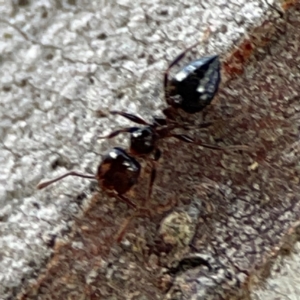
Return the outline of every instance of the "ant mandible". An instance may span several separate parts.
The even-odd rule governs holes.
[[[167,119],[159,118],[154,118],[152,125],[139,117],[125,112],[115,111],[111,111],[110,114],[122,116],[144,127],[130,127],[117,130],[102,138],[112,138],[121,133],[130,133],[130,146],[129,151],[132,157],[122,148],[116,147],[110,150],[103,158],[98,167],[96,175],[90,174],[85,174],[75,171],[71,171],[51,180],[40,183],[37,188],[42,189],[68,176],[76,176],[89,179],[97,180],[100,187],[109,194],[113,195],[131,207],[137,209],[136,205],[124,195],[136,184],[140,175],[141,168],[141,164],[132,156],[143,156],[154,153],[153,162],[157,161],[160,157],[160,151],[157,147],[157,142],[162,139],[173,137],[186,142],[191,143],[212,149],[221,150],[230,149],[230,147],[225,148],[201,143],[196,141],[187,135],[171,133],[173,129],[178,128],[178,125],[170,120],[173,111],[179,108],[190,114],[199,112],[209,105],[217,92],[221,78],[220,73],[220,63],[218,55],[209,56],[191,62],[184,67],[170,80],[169,75],[171,68],[182,60],[185,56],[187,52],[198,44],[199,42],[186,49],[171,62],[164,73],[164,93],[168,108],[163,111]],[[152,188],[156,175],[156,171],[154,162],[149,182],[148,198],[150,196]],[[124,227],[117,239],[119,241],[124,232]],[[239,150],[239,146],[232,146],[235,150]],[[211,125],[205,123],[203,127]]]

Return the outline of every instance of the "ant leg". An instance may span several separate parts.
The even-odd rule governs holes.
[[[115,241],[116,239],[117,243],[120,243],[121,242],[130,223],[136,215],[135,213],[133,214],[124,221],[120,227],[115,237]]]
[[[152,167],[151,174],[150,178],[148,191],[147,200],[151,197],[153,185],[156,177],[156,164],[159,159],[160,159],[161,155],[161,151],[158,149],[155,150],[154,158],[152,162]]]
[[[146,122],[146,121],[139,117],[132,114],[126,113],[127,112],[115,111],[110,111],[110,114],[115,115],[119,115],[124,117],[128,119],[133,122],[137,123],[138,124],[150,126],[150,124]]]
[[[122,133],[131,133],[139,129],[138,127],[127,127],[129,128],[125,128],[114,131],[111,133],[105,136],[101,136],[97,138],[99,139],[104,139],[108,138],[109,139],[114,137]]]
[[[141,118],[132,114],[126,113],[127,112],[115,111],[111,111],[109,112],[113,115],[120,115],[131,121],[132,121],[138,124],[144,125],[151,126],[151,125]],[[105,139],[107,138],[109,139],[114,137],[120,134],[121,133],[132,133],[140,128],[136,127],[127,127],[115,131],[111,133],[106,136],[101,136],[97,138],[101,139]]]
[[[153,116],[153,125],[158,126],[165,126],[167,125],[167,121],[166,118],[158,116]]]
[[[127,204],[129,206],[134,209],[136,209],[136,205],[132,202],[125,196],[120,194],[116,194],[118,195],[113,195],[116,197],[120,200]]]
[[[195,130],[201,129],[199,130],[207,129],[212,127],[214,130],[222,132],[223,131],[221,131],[223,127],[226,128],[226,126],[229,121],[232,122],[242,121],[248,111],[246,111],[236,116],[225,119],[216,119],[198,124],[197,125],[188,123],[172,123],[168,125],[167,130],[168,134],[167,135],[166,137],[172,136],[172,134],[169,134],[170,131],[174,129],[178,128],[186,130]],[[189,137],[188,137],[189,140],[193,138]]]
[[[173,137],[185,142],[190,143],[201,146],[205,148],[211,149],[214,150],[220,150],[224,151],[229,150],[233,151],[238,150],[248,150],[250,149],[249,146],[245,145],[238,145],[228,146],[222,147],[214,145],[195,141],[194,139],[186,135],[180,134],[173,134],[168,137]]]
[[[95,176],[96,175],[88,174],[83,174],[79,172],[75,171],[71,171],[51,180],[42,182],[37,185],[37,189],[41,189],[45,188],[50,185],[68,176],[76,176],[84,178],[97,180]]]
[[[115,237],[115,240],[119,243],[121,242],[131,221],[136,217],[145,215],[141,213],[142,211],[144,212],[146,211],[149,216],[149,211],[146,209],[140,209],[134,213],[129,217],[124,220],[117,233]]]
[[[187,130],[198,129],[203,129],[208,128],[214,125],[216,123],[212,122],[208,122],[202,123],[198,125],[192,125],[188,123],[179,123],[175,122],[177,123],[171,123],[168,127],[167,126],[168,130],[172,130],[178,128]]]
[[[180,62],[190,50],[199,44],[207,40],[209,36],[210,31],[211,30],[207,29],[202,39],[191,46],[187,48],[182,52],[171,62],[166,70],[165,69],[164,76],[164,87],[165,101],[169,104],[170,104],[169,95],[169,90],[168,86],[169,80],[169,73],[173,66]]]
[[[168,120],[176,120],[176,115],[177,113],[173,106],[168,106],[167,108],[163,109],[162,113],[166,116]],[[167,91],[165,89],[165,98],[168,105],[170,101],[169,99],[169,95]]]
[[[116,236],[116,239],[118,243],[122,240],[130,223],[135,217],[144,215],[145,213],[149,215],[150,213],[149,208],[148,210],[146,206],[145,208],[139,208],[136,212],[126,219],[120,227],[120,228]],[[158,149],[156,149],[152,163],[152,168],[149,183],[147,198],[145,202],[145,205],[151,196],[153,184],[155,180],[156,176],[156,168],[155,164],[159,159],[161,155],[161,151]],[[122,197],[124,196],[120,195],[118,195]]]

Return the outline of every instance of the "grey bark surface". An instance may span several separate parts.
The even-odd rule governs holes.
[[[275,260],[278,255],[298,248],[297,227],[300,215],[299,158],[299,85],[299,45],[300,11],[298,1],[275,3],[284,16],[264,1],[211,1],[207,4],[196,1],[178,1],[173,6],[167,1],[20,1],[0,2],[1,63],[0,98],[0,157],[2,169],[0,176],[0,299],[273,299],[280,294],[293,297],[299,293],[299,251],[282,265]],[[96,140],[99,136],[131,123],[123,119],[105,115],[108,110],[125,110],[151,120],[152,115],[160,115],[164,106],[162,76],[167,64],[181,51],[202,38],[208,28],[210,32],[209,41],[198,45],[181,64],[206,54],[219,53],[223,59],[223,84],[217,97],[205,112],[205,119],[215,123],[209,129],[188,131],[195,139],[218,145],[250,145],[250,151],[212,151],[170,139],[159,144],[163,154],[158,166],[157,175],[151,199],[145,199],[150,168],[143,160],[143,172],[138,184],[128,195],[138,206],[151,208],[151,216],[137,216],[131,220],[124,238],[120,244],[113,239],[126,219],[135,213],[124,204],[98,190],[95,184],[79,178],[69,178],[42,191],[34,189],[41,179],[53,177],[73,168],[94,174],[103,153],[115,145],[127,147],[127,136],[120,136],[112,140]],[[203,118],[203,113],[182,117],[191,124],[199,124]],[[187,270],[180,269],[180,263],[187,257],[199,258]],[[263,282],[268,289],[252,291],[253,284]],[[277,273],[284,274],[278,282],[267,279]]]

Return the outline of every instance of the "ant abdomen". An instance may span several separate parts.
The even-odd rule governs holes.
[[[218,55],[213,55],[196,60],[190,63],[181,69],[171,80],[167,80],[166,91],[167,89],[167,96],[166,100],[169,105],[180,108],[186,112],[191,114],[199,112],[211,103],[217,92],[221,80],[220,69],[220,63]]]

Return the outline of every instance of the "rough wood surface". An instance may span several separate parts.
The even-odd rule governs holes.
[[[265,280],[274,260],[282,248],[290,250],[298,237],[295,231],[300,216],[299,157],[299,111],[299,46],[300,11],[298,2],[283,3],[282,15],[264,2],[239,3],[240,13],[227,13],[216,0],[210,9],[183,1],[175,7],[159,1],[150,5],[140,1],[137,5],[123,0],[114,5],[109,2],[34,2],[13,2],[9,16],[0,20],[8,39],[12,40],[12,49],[3,53],[2,108],[10,108],[13,99],[20,99],[19,107],[16,103],[11,125],[2,122],[4,164],[8,169],[8,157],[24,153],[23,157],[32,159],[23,181],[31,186],[16,197],[16,179],[12,179],[11,191],[6,198],[18,199],[32,227],[36,218],[41,230],[36,237],[42,245],[39,249],[32,239],[33,254],[31,260],[24,255],[27,270],[11,287],[3,275],[2,299],[169,299],[250,299],[253,284]],[[187,45],[192,45],[206,28],[213,27],[211,41],[190,54],[190,59],[211,52],[222,52],[224,81],[217,97],[204,113],[192,116],[182,115],[180,121],[188,122],[197,128],[189,131],[195,139],[218,145],[250,145],[247,151],[214,151],[170,139],[161,143],[162,157],[158,165],[158,173],[151,199],[146,199],[149,168],[144,160],[143,173],[138,185],[128,195],[136,204],[151,209],[151,216],[135,213],[124,204],[106,196],[93,185],[87,186],[77,179],[67,181],[39,195],[41,201],[48,202],[62,213],[55,218],[47,218],[47,208],[28,195],[35,193],[33,186],[44,176],[50,177],[72,167],[95,170],[100,158],[93,151],[103,152],[107,148],[124,142],[121,138],[95,146],[95,137],[109,131],[115,126],[128,124],[121,119],[98,118],[93,114],[112,108],[138,113],[149,119],[163,107],[161,75],[169,60]],[[132,217],[122,243],[115,242],[114,237],[127,219]],[[3,232],[16,232],[23,220],[16,218],[16,224],[7,226]],[[204,117],[206,121],[213,121],[213,126],[200,130],[196,127]],[[7,244],[2,247],[2,257],[14,257]],[[15,139],[23,133],[29,137],[18,144]],[[14,65],[6,63],[19,55],[19,61]],[[234,4],[229,2],[225,5],[234,12]],[[231,30],[232,23],[240,30]],[[231,42],[226,45],[227,32]],[[257,11],[264,13],[256,18]],[[21,157],[15,161],[22,163]],[[25,244],[30,245],[30,237]]]

